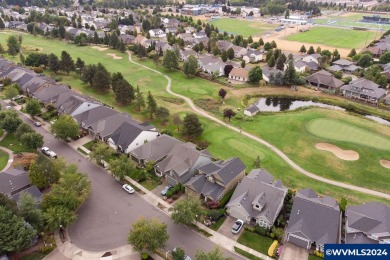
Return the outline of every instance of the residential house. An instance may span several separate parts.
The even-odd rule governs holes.
[[[223,62],[220,58],[209,55],[204,55],[206,56],[201,56],[198,60],[199,66],[202,70],[202,71],[206,72],[211,75],[213,73],[214,73],[218,72],[219,74],[217,75],[222,76],[224,75],[225,62],[224,64]]]
[[[105,106],[97,106],[97,107],[90,109],[89,109],[84,112],[75,115],[74,118],[79,124],[82,128],[89,130],[90,126],[96,122],[100,121],[106,118],[118,113],[118,112],[112,109]],[[94,135],[93,130],[90,130],[90,133]]]
[[[217,44],[218,48],[221,52],[223,51],[227,51],[228,49],[233,47],[234,46],[231,42],[224,40],[218,40]]]
[[[354,80],[352,81],[348,84],[341,87],[342,94],[347,97],[354,99],[364,100],[365,101],[374,103],[378,103],[381,99],[385,97],[387,93],[386,89],[381,88],[375,83],[369,80],[362,78],[360,79]]]
[[[174,49],[171,45],[166,42],[162,41],[156,41],[155,44],[155,49],[156,51],[160,51],[160,50],[164,53],[168,50],[174,50]]]
[[[179,21],[175,18],[162,18],[162,21],[165,28],[172,27],[176,28],[179,27],[180,23],[180,21]]]
[[[31,95],[33,93],[42,86],[44,86],[50,84],[54,84],[55,82],[54,80],[45,76],[39,76],[31,78],[28,82],[20,86],[20,90],[25,94],[27,95]]]
[[[390,244],[390,207],[384,204],[377,202],[369,202],[361,205],[348,206],[345,213],[346,217],[345,230],[345,244]]]
[[[157,37],[161,38],[166,37],[166,33],[161,29],[152,29],[148,31],[150,32],[149,33],[151,37]]]
[[[174,27],[169,27],[165,29],[165,32],[166,34],[171,33],[172,35],[176,35],[178,32],[178,28]]]
[[[227,209],[227,213],[234,218],[241,219],[247,223],[254,222],[264,228],[269,228],[273,225],[279,214],[283,206],[284,199],[287,192],[287,188],[285,188],[280,180],[274,180],[274,177],[264,169],[254,169],[246,176],[242,180],[237,186],[231,198],[226,207]]]
[[[343,59],[338,59],[340,60],[337,60],[332,63],[332,68],[335,65],[337,65],[342,68],[343,71],[348,73],[352,73],[360,69],[360,67],[355,65],[355,63],[351,61]],[[337,68],[339,67],[334,67]]]
[[[146,123],[139,124],[138,122],[134,121],[125,122],[114,131],[111,135],[107,136],[107,142],[109,146],[118,151],[123,153],[128,154],[133,150],[143,145],[144,143],[149,142],[155,139],[160,135],[153,125]]]
[[[249,74],[247,70],[243,68],[233,68],[229,74],[229,79],[234,81],[243,82],[247,82],[248,80]]]
[[[1,193],[17,201],[22,191],[30,194],[40,201],[41,197],[41,194],[37,186],[31,184],[31,182],[26,172],[21,168],[10,168],[5,171],[0,173],[0,193]]]
[[[245,171],[246,167],[241,160],[237,157],[222,161],[211,162],[198,168],[198,173],[187,182],[185,183],[185,187],[186,193],[191,194],[202,197],[206,201],[217,201],[221,199],[227,192],[234,188],[237,184],[245,175]]]
[[[247,49],[242,47],[233,45],[231,48],[233,49],[234,53],[234,57],[237,58],[241,58],[247,53]]]
[[[193,37],[197,39],[202,38],[207,38],[207,34],[205,32],[201,31],[199,32],[195,32],[193,33]]]
[[[184,51],[180,50],[180,57],[179,57],[181,61],[185,61],[187,60],[189,56],[193,55],[194,57],[198,57],[198,53],[192,50],[186,50]]]
[[[319,64],[319,60],[322,56],[320,54],[314,53],[316,54],[307,54],[306,56],[302,57],[302,61],[307,62],[305,63],[313,62],[317,64],[318,66]]]
[[[246,54],[242,57],[245,62],[248,63],[256,63],[261,61],[264,60],[264,53],[263,51],[255,50],[250,50],[252,49],[248,50]]]
[[[130,156],[133,161],[140,165],[144,165],[149,162],[153,162],[156,163],[160,161],[167,156],[175,144],[182,143],[182,142],[175,138],[165,134],[159,136],[154,140],[146,143],[130,152]]]
[[[293,62],[295,70],[300,73],[302,73],[310,71],[310,70],[307,63],[300,60],[294,60]],[[290,62],[287,62],[284,67],[284,70],[287,70],[289,63]]]
[[[72,91],[67,91],[69,92],[60,93],[62,94],[58,95],[57,99],[53,104],[59,114],[67,114],[72,116],[73,117],[86,111],[102,105],[101,103],[89,97],[76,93]]]
[[[340,89],[340,87],[345,84],[340,80],[336,78],[330,73],[324,70],[322,70],[306,77],[306,81],[307,83],[320,89],[332,93],[338,93]]]
[[[158,162],[154,167],[156,175],[165,177],[167,182],[171,185],[175,185],[179,183],[183,184],[190,180],[195,174],[198,168],[211,162],[211,157],[207,151],[200,151],[196,149],[196,145],[189,143],[176,143],[173,147],[162,161]]]
[[[126,34],[121,34],[119,37],[119,39],[123,41],[126,44],[132,44],[135,39],[135,36]]]
[[[252,105],[248,107],[244,110],[244,115],[249,116],[253,116],[259,113],[260,111],[259,107],[255,105]]]
[[[340,240],[341,213],[337,201],[333,198],[327,196],[321,197],[311,189],[298,190],[295,197],[286,232],[287,241],[298,246],[309,250],[313,245],[317,251],[323,252],[324,246],[326,244],[338,244]]]
[[[139,44],[143,46],[144,46],[144,44],[147,39],[147,38],[139,34],[139,36],[138,34],[134,40],[133,39],[133,44]]]
[[[275,68],[271,68],[267,66],[265,66],[261,68],[262,70],[262,77],[265,82],[270,83],[270,78],[274,77],[278,73],[282,75],[282,79],[284,75],[284,71],[279,70]],[[272,83],[274,83],[273,81]]]
[[[384,104],[386,105],[390,105],[390,94],[388,94],[384,99]]]
[[[35,99],[36,99],[41,103],[45,104],[46,105],[55,102],[58,96],[62,93],[71,91],[68,86],[54,83],[46,83],[42,85],[32,93],[30,93],[30,96]]]

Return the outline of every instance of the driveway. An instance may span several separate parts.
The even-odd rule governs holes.
[[[307,250],[303,248],[301,248],[290,243],[287,243],[283,244],[283,249],[280,257],[278,258],[281,260],[307,260],[309,254]]]
[[[159,185],[152,190],[152,193],[160,197],[160,198],[164,197],[161,195],[161,191],[168,185],[166,182],[164,182],[160,185]]]
[[[215,243],[182,225],[175,225],[169,216],[147,202],[137,194],[129,194],[125,192],[117,181],[106,173],[103,169],[86,159],[78,160],[80,154],[74,150],[71,146],[63,141],[55,139],[48,131],[41,127],[34,129],[44,136],[44,145],[55,151],[58,155],[63,157],[69,163],[73,163],[77,165],[79,171],[86,174],[91,183],[91,193],[88,199],[80,208],[77,213],[78,217],[75,223],[68,227],[68,231],[71,241],[77,246],[82,249],[94,252],[108,250],[127,244],[127,238],[132,224],[140,217],[150,218],[154,217],[167,224],[168,229],[169,239],[164,249],[167,251],[179,246],[184,248],[187,254],[193,259],[198,249],[209,251],[216,247]],[[225,256],[234,259],[244,259],[244,258],[221,247],[221,249]],[[31,119],[20,113],[22,120],[33,127],[33,123]],[[7,104],[0,99],[0,103],[4,106]]]
[[[226,219],[220,228],[219,227],[218,232],[236,241],[237,241],[242,232],[243,229],[244,231],[245,223],[238,234],[233,234],[232,231],[233,224],[235,223],[236,219],[232,217],[228,216],[227,217]]]

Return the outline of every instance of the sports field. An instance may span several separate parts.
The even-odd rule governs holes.
[[[335,28],[325,27],[313,27],[309,31],[300,33],[293,34],[285,38],[286,40],[302,42],[302,43],[321,44],[332,46],[338,48],[362,48],[373,40],[374,40],[376,33],[372,31],[360,31],[356,30]]]
[[[344,20],[342,16],[337,18],[323,19],[313,19],[314,24],[329,25],[327,26],[351,27],[349,28],[356,27],[365,28],[374,30],[383,31],[383,32],[389,29],[390,28],[390,24],[386,24],[366,23],[357,21],[349,20]]]
[[[307,125],[307,130],[312,134],[322,138],[328,139],[334,141],[341,141],[353,143],[365,146],[369,146],[377,149],[386,150],[390,152],[390,138],[380,135],[374,133],[365,129],[356,126],[332,119],[321,118],[310,121]]]
[[[208,22],[208,23],[218,27],[219,31],[225,31],[230,34],[239,34],[245,37],[252,36],[258,36],[267,31],[275,29],[276,25],[256,21],[246,20],[242,20],[230,18],[221,18],[219,19],[212,20]]]

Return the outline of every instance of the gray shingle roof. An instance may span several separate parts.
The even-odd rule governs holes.
[[[144,131],[146,131],[150,130],[150,127],[141,125],[135,121],[131,122],[130,120],[129,122],[125,122],[123,123],[110,135],[109,136],[115,144],[120,146],[123,150],[127,149],[130,144]]]
[[[370,96],[370,97],[374,98],[379,99],[385,96],[387,92],[385,89],[381,88],[375,83],[369,80],[362,78],[364,79],[359,79],[352,81],[347,85],[345,85],[340,89],[350,91],[357,94]]]
[[[330,73],[324,70],[321,70],[307,77],[306,76],[306,80],[312,83],[324,85],[333,88],[338,88],[345,84],[340,80],[336,78]]]
[[[377,202],[370,202],[360,205],[347,207],[346,212],[348,227],[356,231],[352,233],[363,233],[369,235],[375,235],[380,240],[386,240],[390,243],[390,207],[384,204]],[[352,243],[352,241],[347,241],[347,243]]]
[[[287,233],[301,234],[306,238],[313,242],[316,241],[317,245],[322,245],[326,243],[337,243],[339,235],[338,232],[340,221],[340,211],[337,203],[335,199],[328,197],[321,198],[312,189],[304,189],[297,192],[292,209],[288,226]]]
[[[33,185],[17,193],[12,196],[12,199],[16,201],[19,201],[20,196],[22,192],[25,192],[31,195],[39,201],[41,201],[42,195],[42,194],[39,190],[37,186]]]
[[[58,96],[62,93],[71,91],[68,86],[49,83],[42,86],[35,91],[32,95],[33,96],[41,102],[46,103],[48,103],[55,102]]]
[[[283,204],[284,198],[287,192],[286,188],[279,185],[281,183],[274,180],[273,176],[263,169],[254,169],[246,176],[242,180],[237,186],[233,194],[231,199],[227,205],[228,208],[240,205],[248,214],[252,218],[265,217],[271,223],[273,224],[280,210],[280,205]],[[263,201],[262,204],[263,206],[260,211],[253,208],[253,203],[258,202],[261,197]]]
[[[24,170],[22,169],[12,168],[10,168],[4,172],[0,172],[0,193],[2,193],[8,195],[12,195],[17,192],[26,187],[30,184],[30,181],[28,176]]]
[[[242,172],[245,171],[246,167],[242,161],[237,157],[222,161],[212,162],[203,166],[199,167],[198,170],[206,175],[207,176],[205,177],[212,176],[226,185],[238,175]]]
[[[96,122],[101,120],[118,113],[118,112],[112,109],[105,106],[100,106],[86,111],[80,114],[74,116],[74,119],[80,124],[84,127],[88,127],[92,124]]]
[[[139,160],[144,160],[157,162],[167,155],[174,145],[182,142],[177,139],[172,137],[164,134],[156,138],[155,140],[148,142],[140,147],[136,148],[130,154]]]

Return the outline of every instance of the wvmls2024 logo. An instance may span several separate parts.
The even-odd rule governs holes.
[[[372,260],[379,259],[377,260],[384,259],[390,259],[390,244],[331,244],[325,244],[324,249],[324,260],[343,259],[358,259],[367,260],[374,259]]]

